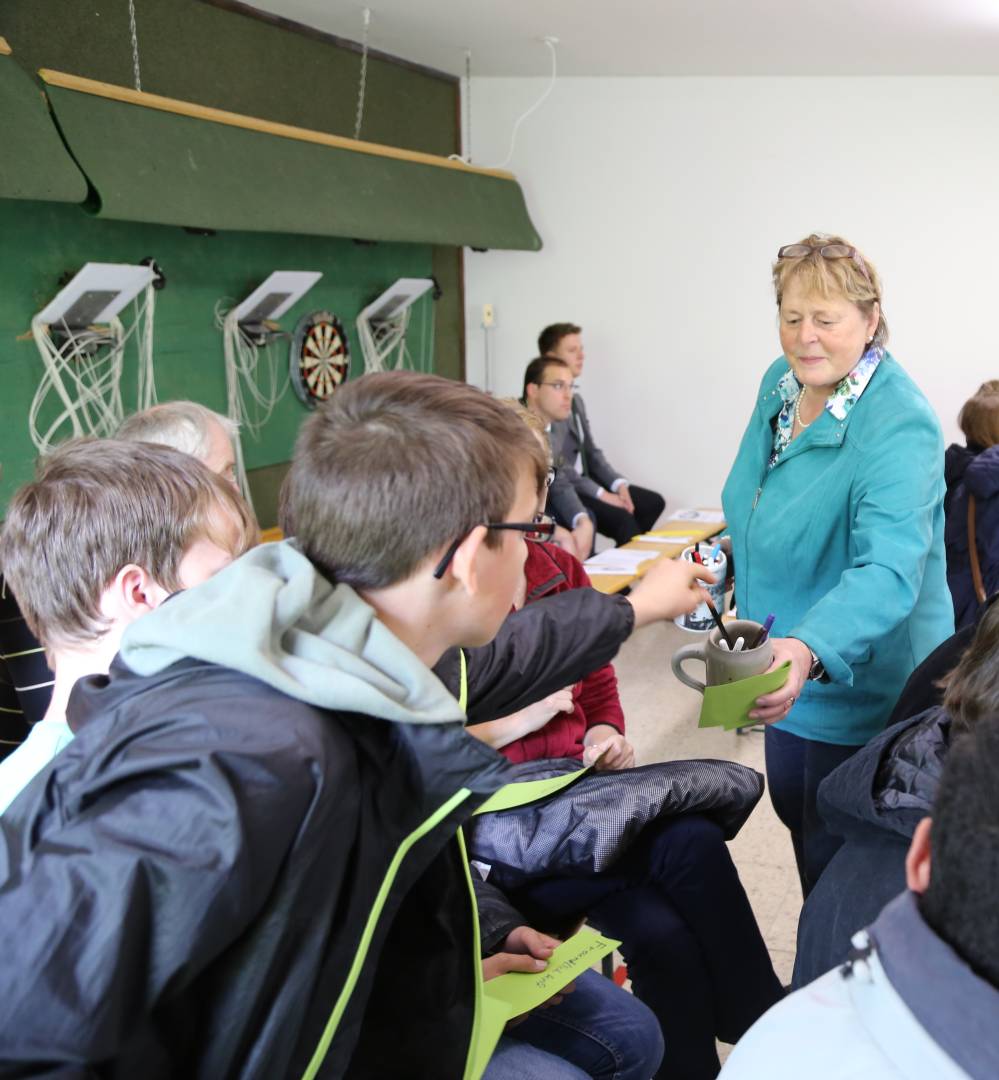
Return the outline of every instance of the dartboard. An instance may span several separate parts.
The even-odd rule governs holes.
[[[333,393],[348,377],[350,361],[348,341],[341,322],[328,311],[318,311],[304,316],[298,322],[292,340],[289,363],[291,381],[297,395],[306,405],[313,407],[331,397]]]

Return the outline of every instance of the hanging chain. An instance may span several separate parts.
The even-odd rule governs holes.
[[[140,67],[135,14],[134,0],[128,1],[130,27],[135,88],[137,91],[141,91]]]
[[[370,23],[371,11],[366,7],[363,12],[364,20],[360,74],[359,81],[358,96],[354,135],[355,140],[359,140],[361,130],[365,98],[368,51],[368,32]]]
[[[466,50],[465,55],[465,159],[470,165],[472,161],[471,116],[471,50]]]

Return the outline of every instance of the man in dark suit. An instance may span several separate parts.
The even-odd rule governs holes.
[[[653,526],[665,508],[665,500],[656,492],[632,484],[610,464],[594,440],[584,402],[577,390],[572,396],[571,409],[567,418],[553,423],[551,435],[552,449],[556,467],[562,480],[571,484],[581,503],[595,520],[597,531],[621,545]],[[539,336],[539,352],[541,356],[562,360],[568,367],[573,379],[578,379],[582,371],[585,357],[579,326],[571,323],[558,323],[546,327]]]

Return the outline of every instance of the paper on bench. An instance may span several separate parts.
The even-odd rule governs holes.
[[[659,557],[656,553],[645,550],[634,549],[612,548],[594,555],[583,564],[588,574],[597,573],[631,574],[635,573],[640,565],[650,559],[654,559]]]
[[[664,533],[646,533],[633,537],[633,541],[639,541],[645,543],[673,544],[685,546],[695,543],[695,536],[674,534],[671,532]]]
[[[725,521],[724,511],[720,510],[693,508],[684,508],[671,513],[671,520],[699,522],[707,524],[717,524]]]

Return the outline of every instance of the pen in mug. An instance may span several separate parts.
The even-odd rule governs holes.
[[[754,649],[762,645],[768,636],[771,628],[775,620],[775,616],[772,612],[767,617],[763,625],[757,635],[753,643],[750,647]]]
[[[730,651],[735,651],[732,639],[726,628],[718,611],[711,599],[705,594],[705,603],[722,637],[728,646]]]

